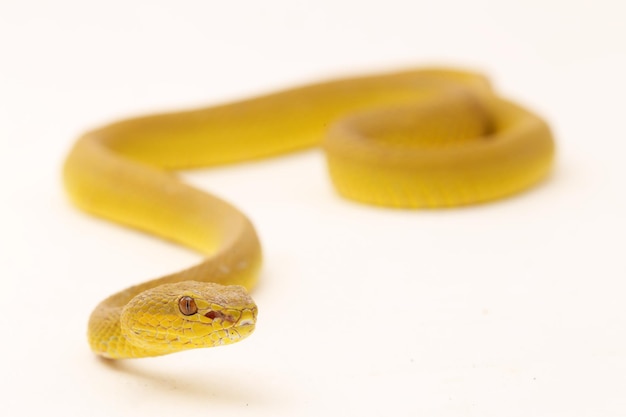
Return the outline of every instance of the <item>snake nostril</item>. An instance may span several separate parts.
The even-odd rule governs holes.
[[[245,318],[247,319],[242,319],[238,324],[243,327],[244,326],[252,325],[255,323],[253,319],[249,318]]]

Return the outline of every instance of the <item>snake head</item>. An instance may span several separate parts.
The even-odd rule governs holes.
[[[218,284],[188,281],[180,283],[167,284],[142,292],[131,300],[122,311],[121,320],[122,333],[129,343],[153,352],[153,356],[166,354],[186,349],[217,346],[231,344],[243,339],[252,333],[256,324],[257,307],[243,286],[232,285],[226,286]]]

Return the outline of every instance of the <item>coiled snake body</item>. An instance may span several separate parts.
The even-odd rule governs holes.
[[[547,124],[531,112],[496,96],[483,76],[470,72],[441,69],[423,69],[380,75],[345,79],[306,86],[235,103],[198,110],[149,116],[126,120],[86,133],[75,144],[64,165],[64,182],[73,202],[87,211],[182,244],[208,255],[204,262],[186,270],[128,288],[102,301],[91,315],[88,327],[89,344],[95,352],[111,359],[162,355],[185,349],[234,343],[252,333],[258,309],[247,293],[254,285],[261,262],[261,246],[251,222],[238,210],[221,199],[180,182],[171,171],[261,158],[321,144],[325,151],[332,180],[340,195],[366,203],[404,208],[443,207],[472,204],[503,197],[524,189],[544,178],[551,165],[555,147]]]

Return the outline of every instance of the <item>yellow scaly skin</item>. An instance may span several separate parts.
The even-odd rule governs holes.
[[[444,207],[472,204],[500,198],[523,190],[545,177],[553,161],[554,145],[548,125],[532,113],[496,96],[483,76],[465,71],[428,69],[345,79],[306,86],[239,102],[204,109],[142,117],[115,123],[84,134],[74,146],[64,166],[64,182],[73,201],[86,211],[177,242],[208,255],[205,261],[195,267],[126,289],[100,302],[89,319],[88,339],[93,351],[108,358],[127,358],[162,355],[185,349],[229,344],[248,336],[253,330],[258,309],[245,291],[253,288],[261,261],[261,246],[251,222],[234,207],[216,197],[182,183],[169,171],[266,157],[322,144],[326,154],[332,180],[342,196],[367,203],[401,208]]]

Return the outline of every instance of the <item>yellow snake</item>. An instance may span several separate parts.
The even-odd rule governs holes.
[[[549,127],[536,115],[495,95],[485,77],[471,72],[448,69],[420,69],[395,73],[342,79],[300,87],[239,102],[197,110],[147,116],[118,122],[84,134],[73,147],[64,165],[64,182],[73,201],[84,210],[174,241],[206,254],[206,260],[195,267],[125,289],[101,302],[92,313],[88,326],[88,340],[93,351],[108,358],[127,358],[162,355],[186,349],[229,344],[248,336],[254,328],[258,308],[246,292],[254,286],[261,261],[261,246],[251,222],[236,208],[220,199],[181,182],[171,171],[266,157],[322,144],[332,180],[340,195],[366,203],[405,208],[457,206],[478,203],[510,195],[531,186],[548,174],[555,150]]]

